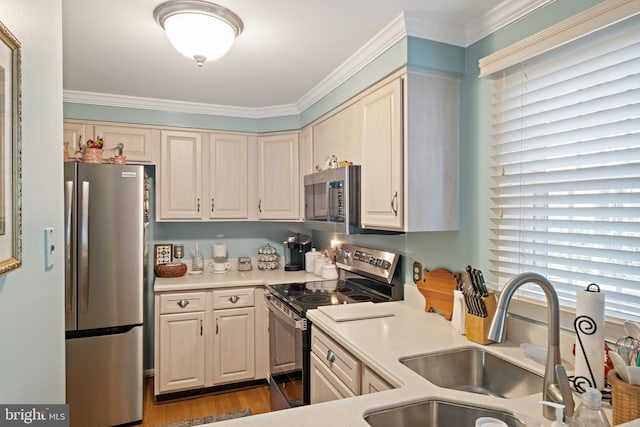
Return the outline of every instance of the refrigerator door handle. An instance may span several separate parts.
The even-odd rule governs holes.
[[[71,313],[74,311],[73,302],[73,279],[72,274],[73,270],[72,243],[73,235],[72,237],[73,223],[72,219],[73,197],[73,181],[66,181],[64,188],[64,216],[65,255],[65,309],[67,313]]]
[[[89,214],[89,182],[83,180],[81,190],[81,195],[80,224],[79,229],[81,234],[80,238],[79,257],[80,266],[79,267],[79,285],[80,311],[85,312],[88,310],[89,296]]]

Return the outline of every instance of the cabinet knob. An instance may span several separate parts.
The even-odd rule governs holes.
[[[336,357],[335,353],[331,350],[328,350],[327,355],[327,360],[332,363],[335,361]]]
[[[189,305],[189,301],[184,299],[182,299],[178,301],[177,304],[179,306],[182,308],[184,308]]]
[[[234,304],[238,302],[239,301],[239,297],[236,295],[234,295],[228,298],[228,300],[232,303]]]

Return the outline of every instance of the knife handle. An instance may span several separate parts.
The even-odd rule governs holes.
[[[497,304],[495,294],[489,293],[487,297],[478,298],[478,300],[484,307],[486,313],[486,317],[482,317],[467,313],[465,317],[465,332],[467,339],[485,345],[494,342],[487,338],[491,323],[495,315]]]

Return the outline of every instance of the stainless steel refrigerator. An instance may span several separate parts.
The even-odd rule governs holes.
[[[64,179],[65,227],[65,301],[66,336],[66,395],[70,410],[70,425],[98,427],[134,423],[143,419],[143,256],[145,248],[144,193],[144,171],[143,166],[100,164],[65,163]]]

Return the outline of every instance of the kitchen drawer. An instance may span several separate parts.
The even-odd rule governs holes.
[[[204,311],[206,304],[206,292],[190,292],[188,293],[164,294],[160,294],[160,314],[187,312]]]
[[[222,309],[244,307],[250,307],[254,305],[254,288],[236,288],[232,289],[218,290],[213,291],[213,309]]]
[[[315,404],[354,396],[357,395],[340,380],[330,370],[319,357],[312,353],[310,356],[310,403]]]
[[[311,350],[329,369],[333,373],[356,395],[360,395],[361,379],[361,373],[360,361],[340,345],[317,328],[312,328]]]

